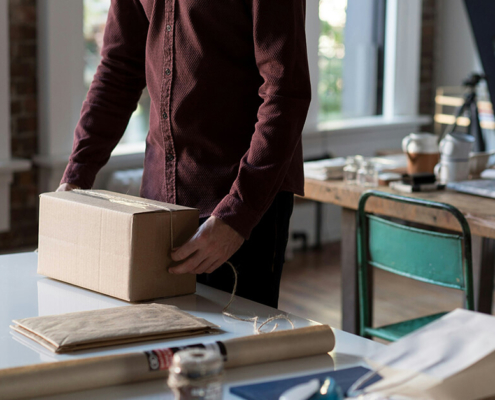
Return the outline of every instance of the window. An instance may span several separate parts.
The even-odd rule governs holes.
[[[318,50],[319,56],[319,77],[318,88],[319,112],[318,121],[356,117],[360,117],[381,114],[381,102],[383,91],[382,83],[383,79],[383,54],[385,19],[385,9],[384,0],[319,0],[320,33]]]
[[[85,50],[85,59],[84,80],[86,91],[88,91],[101,58],[100,54],[103,43],[103,37],[107,16],[110,6],[110,0],[84,0],[84,28]],[[147,89],[145,89],[138,104],[136,111],[132,115],[125,133],[120,143],[131,143],[144,141],[148,132],[149,126],[150,98]]]
[[[347,0],[320,0],[319,14],[320,18],[320,27],[321,31],[319,41],[319,60],[320,78],[318,88],[318,92],[320,108],[320,119],[325,120],[339,118],[341,117],[342,97],[342,67],[345,54],[344,35],[344,30],[346,19]]]

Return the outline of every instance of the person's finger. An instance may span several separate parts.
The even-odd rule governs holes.
[[[190,240],[180,247],[172,251],[171,256],[171,258],[175,261],[181,261],[186,259],[187,258],[197,250],[198,250],[199,246],[198,240],[197,240],[196,236],[193,236]]]
[[[185,261],[179,265],[169,269],[169,272],[173,274],[182,274],[189,273],[193,271],[204,261],[206,257],[204,253],[199,251],[193,255]]]
[[[217,260],[204,272],[208,274],[209,274],[213,272],[217,269],[222,265],[225,263],[221,260]]]
[[[208,269],[211,264],[211,260],[207,258],[206,258],[195,268],[189,273],[198,275],[203,273],[203,270]]]
[[[216,259],[211,257],[204,259],[204,261],[192,272],[199,275],[200,274],[202,274],[210,268],[216,261]]]

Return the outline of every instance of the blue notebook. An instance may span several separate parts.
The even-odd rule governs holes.
[[[337,385],[341,387],[343,393],[347,392],[351,385],[370,370],[363,367],[352,368],[309,375],[257,384],[233,387],[230,390],[231,393],[247,400],[278,400],[283,393],[290,388],[296,385],[304,383],[316,378],[322,381],[328,377],[335,379]],[[375,376],[366,386],[376,382],[382,378]]]

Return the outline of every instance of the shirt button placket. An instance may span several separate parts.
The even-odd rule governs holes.
[[[173,62],[173,36],[172,27],[174,12],[174,2],[173,0],[169,3],[171,7],[167,9],[166,21],[167,19],[166,32],[166,38],[165,42],[166,46],[165,68],[163,77],[164,85],[166,88],[163,103],[164,110],[162,113],[162,117],[164,121],[165,146],[166,156],[165,154],[166,172],[167,201],[171,203],[175,203],[175,172],[175,152],[173,139],[171,129],[171,122],[169,116],[171,106],[170,102],[172,66]]]

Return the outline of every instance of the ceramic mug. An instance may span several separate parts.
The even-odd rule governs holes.
[[[428,133],[412,133],[405,137],[402,142],[402,148],[408,159],[408,163],[407,170],[408,174],[427,173],[433,173],[435,165],[439,162],[439,152],[438,139],[436,135]]]
[[[447,161],[443,160],[434,167],[434,173],[438,181],[443,184],[450,182],[463,181],[468,179],[469,173],[469,161]]]
[[[472,135],[457,132],[453,132],[446,135],[442,140],[439,147],[441,155],[443,160],[463,160],[465,161],[469,159],[470,152],[471,152],[474,145],[475,139]]]

